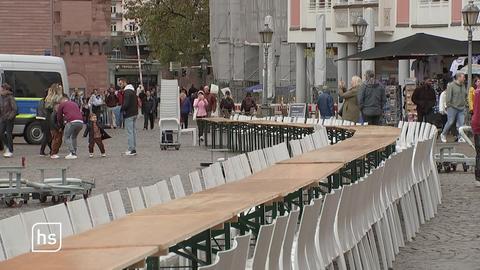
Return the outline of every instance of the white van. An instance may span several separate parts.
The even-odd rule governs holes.
[[[0,54],[0,69],[1,81],[7,83],[12,87],[18,108],[18,114],[16,118],[13,133],[14,136],[23,136],[28,143],[33,144],[37,144],[41,143],[43,136],[40,125],[36,118],[37,107],[39,102],[44,96],[47,89],[54,83],[58,83],[62,84],[65,92],[69,89],[67,73],[66,67],[63,59],[58,57],[48,56],[19,55],[5,54]]]

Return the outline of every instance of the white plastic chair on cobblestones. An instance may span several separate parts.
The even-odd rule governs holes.
[[[67,209],[65,204],[60,204],[52,206],[43,209],[48,223],[60,223],[62,224],[61,228],[62,232],[61,233],[63,238],[70,236],[74,234],[74,232],[69,216]],[[59,233],[60,232],[56,232],[57,227],[56,229],[53,225],[51,226],[50,227],[50,231],[53,232]]]
[[[158,187],[154,184],[155,185],[143,186],[141,187],[142,191],[145,202],[146,207],[149,208],[162,203],[161,196],[159,192]]]
[[[193,193],[199,192],[203,191],[203,188],[201,182],[200,176],[198,171],[197,170],[190,173],[189,174],[189,180],[191,184]]]
[[[67,202],[67,207],[70,217],[72,224],[73,229],[75,234],[81,233],[88,230],[92,229],[93,227],[85,200],[83,199],[76,200]]]
[[[221,185],[226,183],[225,178],[223,172],[222,167],[220,163],[221,162],[215,162],[210,166],[215,177],[217,185]]]
[[[167,182],[164,180],[157,182],[156,185],[160,194],[161,199],[162,203],[165,203],[171,201],[172,199],[168,186]]]
[[[211,166],[204,168],[201,170],[203,179],[205,184],[205,188],[208,189],[215,187],[217,184],[216,179]]]
[[[31,247],[30,243],[28,239],[26,231],[20,215],[17,215],[0,220],[0,235],[3,245],[5,249],[6,258],[9,259],[16,256],[29,252]]]
[[[131,188],[127,188],[127,191],[129,198],[132,210],[132,212],[134,212],[145,208],[145,204],[142,197],[141,191],[139,187],[135,187]]]
[[[100,194],[95,196],[87,198],[87,204],[90,214],[91,219],[94,227],[100,225],[105,224],[110,222],[110,216],[105,199],[104,194]]]
[[[116,191],[108,192],[107,195],[107,199],[109,203],[110,209],[112,213],[113,220],[115,220],[123,217],[126,216],[125,206],[124,205],[119,190],[114,190]]]
[[[172,186],[175,199],[181,198],[186,196],[186,195],[182,182],[180,175],[177,175],[170,178],[170,182]]]

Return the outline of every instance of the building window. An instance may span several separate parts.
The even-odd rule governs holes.
[[[117,27],[116,24],[111,24],[111,32],[116,32],[117,31]]]
[[[111,6],[111,13],[113,14],[117,13],[116,6]]]

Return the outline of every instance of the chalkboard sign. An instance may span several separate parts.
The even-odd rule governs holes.
[[[304,118],[306,114],[306,103],[295,103],[289,105],[289,117],[297,117]]]

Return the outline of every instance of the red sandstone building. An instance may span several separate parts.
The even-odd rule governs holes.
[[[109,51],[110,41],[111,0],[0,0],[0,7],[0,53],[13,54],[53,55],[63,57],[67,66],[70,87],[90,91],[94,88],[105,89],[109,86],[107,55]]]

